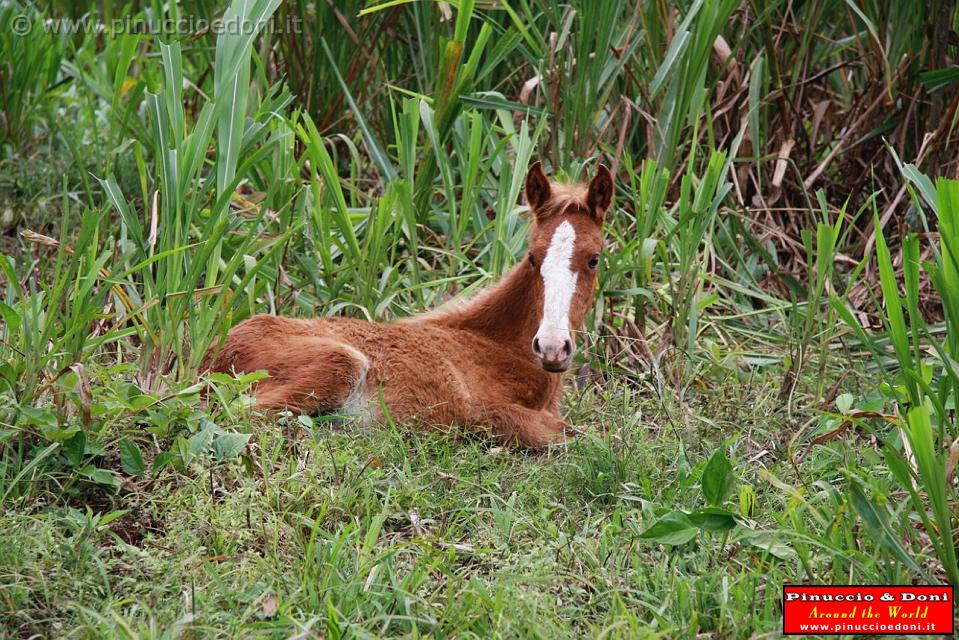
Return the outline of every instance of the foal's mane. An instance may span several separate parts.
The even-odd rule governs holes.
[[[529,214],[536,220],[559,215],[587,214],[589,209],[587,203],[588,183],[561,183],[550,180],[550,198]],[[400,322],[430,320],[459,317],[484,305],[505,286],[509,286],[507,283],[514,274],[515,268],[498,281],[469,294],[461,294],[448,300],[435,309],[400,320]]]
[[[588,212],[587,198],[588,190],[588,185],[584,183],[563,183],[550,181],[550,197],[533,213],[538,217],[547,217],[557,215],[581,213]]]

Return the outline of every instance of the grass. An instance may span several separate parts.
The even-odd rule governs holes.
[[[747,638],[779,634],[782,583],[954,583],[959,327],[956,149],[955,7],[935,1],[924,19],[906,2],[609,2],[309,3],[262,0],[253,3],[133,2],[124,13],[142,26],[185,17],[247,21],[247,29],[145,33],[54,30],[60,19],[117,17],[78,3],[0,6],[1,51],[0,86],[0,531],[0,637],[686,637]],[[523,256],[528,223],[520,200],[526,167],[539,158],[563,179],[580,179],[604,161],[618,176],[595,306],[588,319],[563,408],[585,434],[546,453],[528,453],[458,433],[426,432],[395,423],[363,428],[322,417],[264,416],[250,411],[250,387],[259,375],[198,377],[205,348],[237,322],[257,312],[395,320],[490,284]]]
[[[139,637],[174,633],[179,624],[202,636],[292,635],[312,630],[329,636],[446,635],[486,637],[490,635],[660,637],[708,632],[725,637],[748,637],[777,629],[778,581],[802,579],[802,564],[792,546],[818,532],[814,525],[751,539],[797,506],[759,474],[764,470],[795,482],[791,468],[774,453],[758,449],[786,425],[772,394],[758,380],[741,388],[742,397],[766,397],[746,413],[723,392],[696,394],[694,411],[664,410],[652,394],[624,386],[572,395],[567,402],[573,419],[596,429],[564,450],[529,457],[479,441],[388,426],[359,430],[288,421],[280,424],[252,422],[253,440],[242,465],[207,463],[194,480],[130,479],[122,496],[98,505],[101,523],[78,505],[57,507],[38,519],[24,502],[7,509],[3,518],[21,533],[3,549],[5,594],[15,605],[4,618],[8,628],[81,637]],[[730,431],[739,434],[730,453],[735,469],[735,497],[741,485],[759,487],[749,526],[728,536],[706,532],[667,553],[641,535],[666,507],[692,509],[702,505],[698,484],[707,459]],[[868,567],[854,567],[853,579],[873,579]],[[842,459],[841,447],[832,447],[818,458]],[[824,509],[822,496],[811,496],[809,502]]]

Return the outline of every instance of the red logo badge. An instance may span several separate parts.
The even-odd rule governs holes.
[[[784,635],[836,634],[903,635],[952,634],[954,630],[954,587],[950,585],[924,586],[899,585],[889,586],[853,586],[783,585]]]

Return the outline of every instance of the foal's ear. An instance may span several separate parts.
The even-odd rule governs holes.
[[[529,170],[527,176],[525,190],[527,200],[530,206],[534,211],[540,207],[550,198],[551,192],[549,181],[543,170],[541,162],[537,161]]]
[[[613,178],[608,168],[604,165],[600,164],[596,175],[589,185],[586,199],[590,214],[600,223],[604,222],[608,208],[610,206],[613,193]]]

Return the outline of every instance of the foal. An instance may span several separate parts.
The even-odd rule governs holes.
[[[384,404],[395,419],[437,426],[458,425],[534,448],[564,441],[566,426],[560,416],[562,373],[570,367],[574,351],[574,338],[595,298],[596,272],[602,246],[602,227],[613,193],[612,175],[602,164],[590,185],[562,185],[548,180],[538,161],[529,171],[525,188],[533,219],[527,257],[495,285],[461,305],[393,323],[376,323],[341,317],[302,319],[257,315],[232,328],[222,346],[216,344],[206,355],[203,368],[219,372],[267,370],[269,376],[256,386],[256,407],[263,409],[287,409],[298,413],[357,412],[370,421],[381,417]]]

